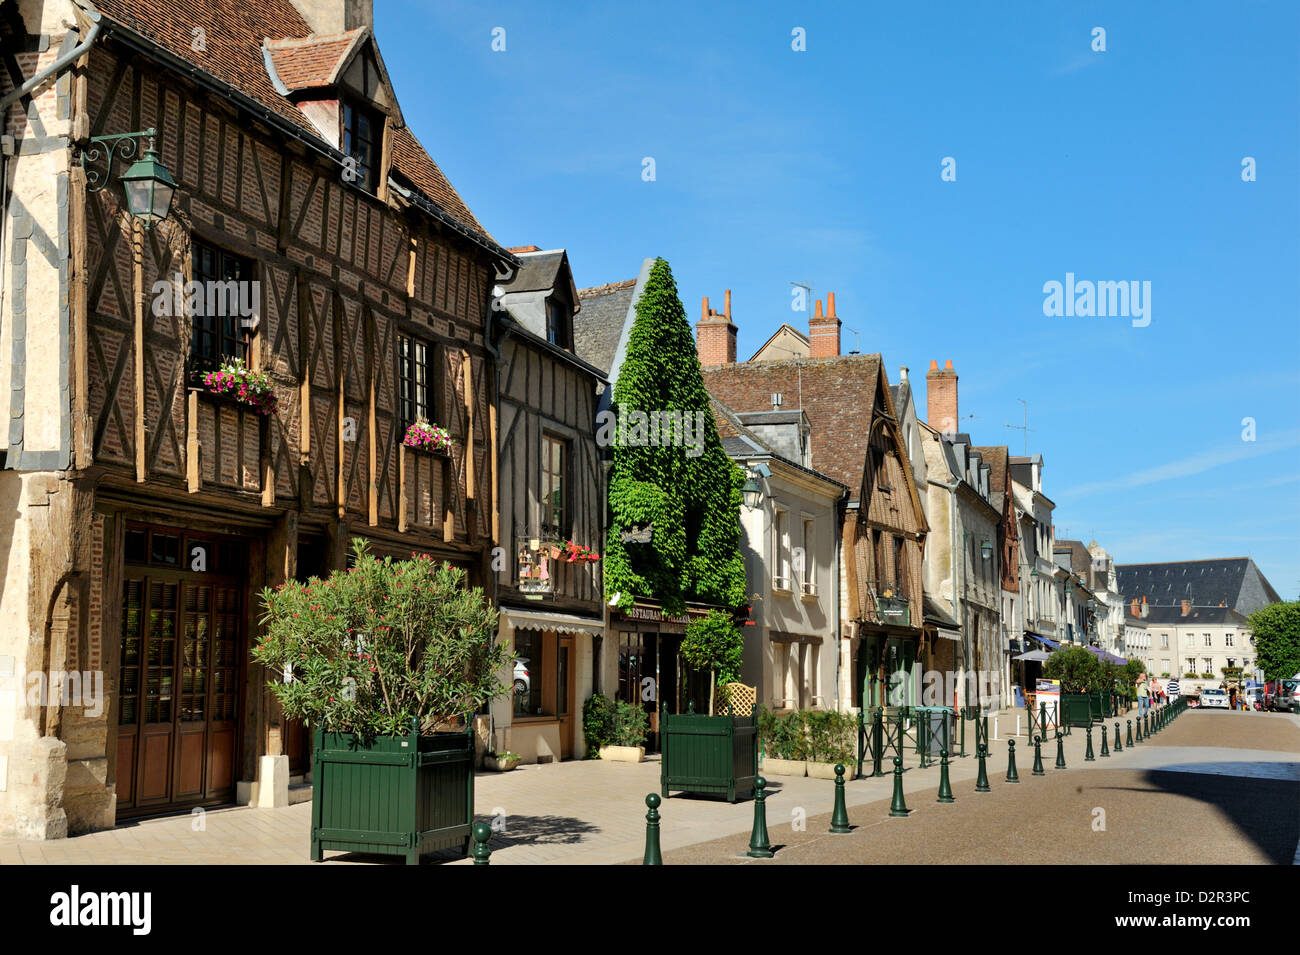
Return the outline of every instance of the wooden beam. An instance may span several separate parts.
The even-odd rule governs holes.
[[[406,469],[408,449],[403,445],[399,444],[398,449],[398,495],[397,528],[399,533],[404,533],[407,528],[407,502],[406,479]]]
[[[492,543],[495,547],[500,544],[500,511],[498,469],[498,430],[496,401],[492,400],[488,406],[489,426],[490,474],[489,479],[492,493],[491,528]]]
[[[186,471],[188,492],[195,493],[202,489],[200,470],[200,458],[201,448],[198,436],[199,403],[197,390],[189,390],[187,396],[186,427]]]
[[[466,447],[465,480],[466,490],[465,497],[467,502],[474,500],[476,479],[475,464],[475,448],[474,429],[475,425],[473,368],[472,357],[463,349],[461,353],[461,368],[466,418]]]
[[[366,375],[368,380],[368,419],[367,423],[368,443],[368,522],[371,527],[378,525],[378,488],[377,484],[378,454],[376,412],[376,377],[377,365],[375,352],[377,331],[374,327],[374,318],[367,310],[365,316]]]
[[[143,338],[144,325],[143,254],[143,232],[140,220],[123,210],[120,215],[128,217],[132,244],[133,333],[134,437],[136,482],[143,483],[147,478],[145,423],[144,343]]]

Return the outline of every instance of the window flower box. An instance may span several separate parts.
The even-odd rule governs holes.
[[[410,425],[407,429],[402,443],[406,447],[422,452],[434,454],[446,454],[450,451],[452,439],[448,431],[441,427],[421,419]]]
[[[586,563],[600,561],[600,555],[590,548],[576,543],[567,539],[561,547],[560,559],[568,563]]]
[[[202,385],[210,394],[248,407],[263,415],[270,415],[276,409],[276,397],[270,377],[267,373],[249,369],[239,357],[220,364],[220,368],[203,373],[200,378]]]

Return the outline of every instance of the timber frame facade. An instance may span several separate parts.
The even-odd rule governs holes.
[[[525,763],[585,756],[581,703],[603,689],[600,671],[604,647],[605,607],[601,561],[568,561],[562,545],[569,541],[598,553],[604,549],[605,471],[596,437],[597,401],[605,374],[575,354],[573,316],[581,308],[565,250],[515,249],[521,267],[499,278],[500,297],[494,302],[491,340],[499,355],[497,388],[500,409],[498,462],[500,533],[507,560],[496,576],[501,640],[511,642],[516,662],[511,695],[491,705],[495,746],[518,754]]]
[[[208,16],[206,24],[182,23],[162,4],[69,2],[5,4],[6,94],[91,37],[88,50],[5,110],[4,217],[0,394],[10,410],[0,489],[7,510],[0,545],[7,564],[0,653],[0,832],[42,839],[107,826],[131,814],[249,799],[270,805],[258,789],[267,756],[288,756],[297,774],[308,770],[301,729],[280,718],[263,671],[247,655],[259,625],[261,588],[344,567],[350,538],[366,538],[375,553],[404,557],[417,550],[462,567],[493,597],[492,550],[501,534],[497,521],[495,358],[485,335],[493,275],[517,261],[488,237],[403,124],[368,24],[352,24],[329,89],[273,100],[257,36],[313,38],[312,5],[273,0],[240,10],[248,36],[228,38],[229,19],[214,6],[186,16]],[[203,387],[199,335],[189,310],[168,310],[171,293],[204,276],[213,256],[240,264],[237,277],[253,289],[251,321],[235,332],[240,357],[274,384],[275,410],[265,415]],[[120,182],[91,193],[80,161],[90,137],[149,129],[179,188],[168,220],[147,230],[124,209]],[[317,131],[322,108],[344,116],[343,101],[362,101],[376,122],[371,190],[349,179],[339,141]],[[35,707],[18,692],[24,674],[101,671],[107,691],[102,708],[57,698]],[[424,416],[451,431],[451,453],[432,454],[403,447],[405,427]],[[187,47],[194,25],[205,26],[221,65]],[[251,77],[236,84],[215,74],[238,69]]]

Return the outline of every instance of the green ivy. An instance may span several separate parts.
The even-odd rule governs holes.
[[[666,613],[681,614],[689,600],[738,609],[746,603],[746,573],[740,545],[739,515],[744,474],[723,452],[697,356],[695,341],[667,261],[657,258],[638,302],[626,354],[613,395],[615,415],[633,411],[703,413],[702,453],[691,457],[686,448],[614,444],[609,493],[610,517],[604,571],[607,596],[620,595],[618,606],[627,610],[638,596],[659,600]],[[649,544],[623,544],[620,532],[652,523],[653,537]]]

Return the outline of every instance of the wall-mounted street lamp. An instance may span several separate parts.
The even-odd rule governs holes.
[[[124,162],[135,160],[119,177],[123,184],[127,207],[133,217],[140,219],[144,228],[151,228],[154,223],[164,221],[169,214],[177,185],[169,171],[161,162],[155,148],[156,129],[151,128],[143,131],[94,137],[90,138],[89,145],[80,152],[80,161],[85,173],[88,193],[102,191],[109,183],[115,158]],[[149,137],[149,144],[142,157],[137,159],[139,152],[139,139]]]
[[[981,544],[981,553],[984,560],[990,559],[992,552],[992,544],[989,538],[984,538]]]
[[[764,464],[760,463],[751,470],[746,470],[746,479],[742,487],[742,500],[745,507],[752,510],[760,507],[764,498],[764,491],[759,479],[764,479],[770,476],[771,470]]]

